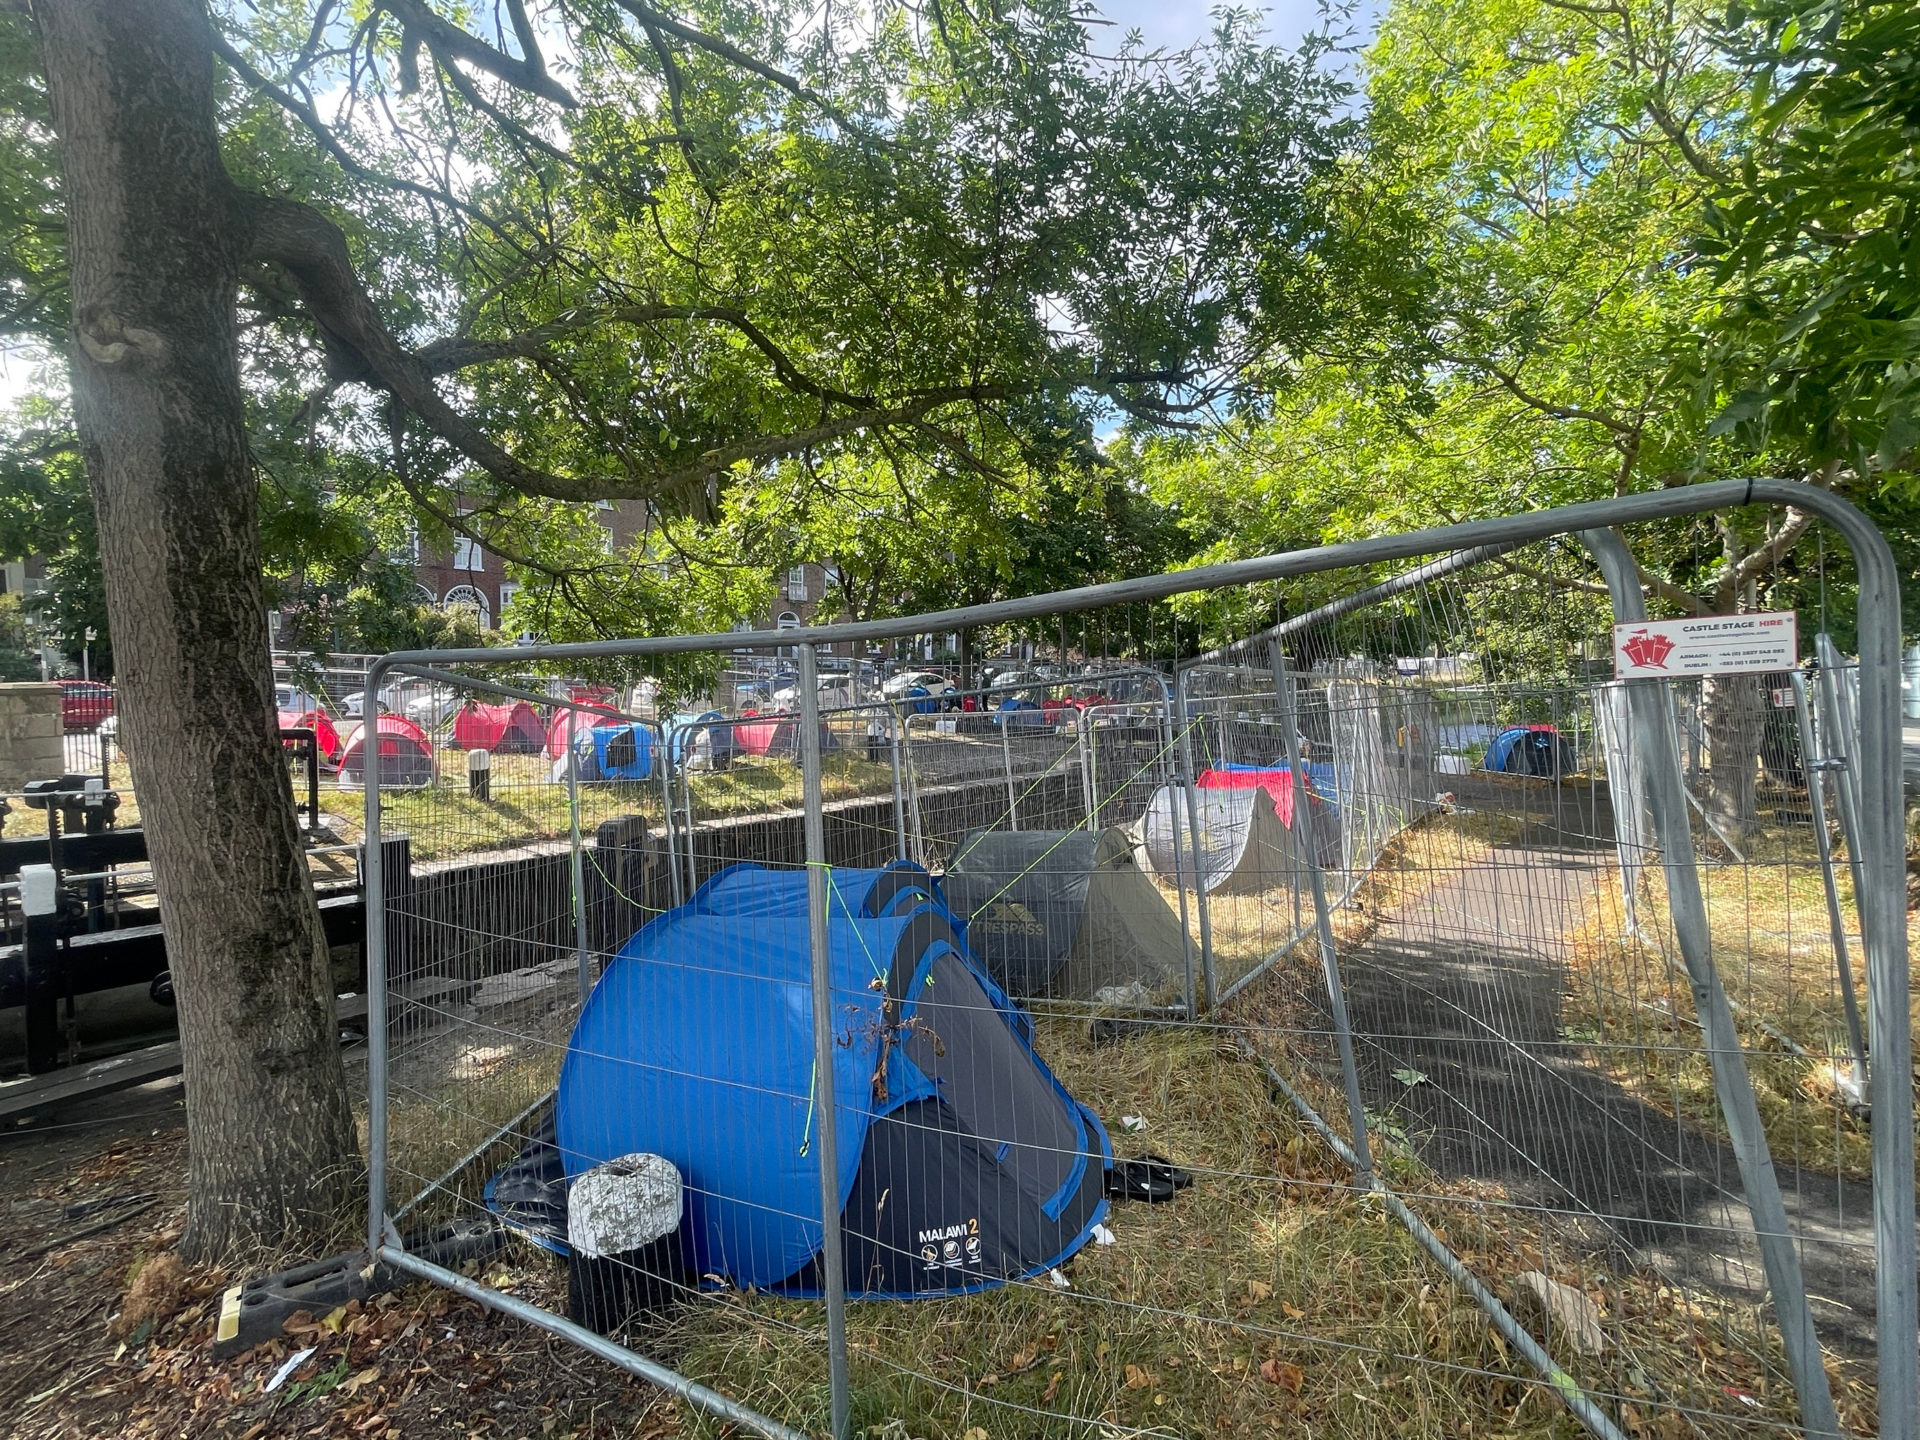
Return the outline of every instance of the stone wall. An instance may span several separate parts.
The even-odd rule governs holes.
[[[58,777],[64,769],[60,689],[56,682],[0,683],[0,793],[17,793],[27,781]]]

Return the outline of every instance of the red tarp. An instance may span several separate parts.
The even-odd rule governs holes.
[[[1275,811],[1283,826],[1292,830],[1294,803],[1294,791],[1289,770],[1285,768],[1220,770],[1210,768],[1201,772],[1195,781],[1199,789],[1237,789],[1258,788],[1267,791],[1274,805]]]
[[[453,748],[461,749],[483,749],[508,753],[537,753],[544,748],[548,737],[537,713],[528,702],[517,701],[508,704],[488,705],[471,702],[462,708],[455,717],[452,739]]]

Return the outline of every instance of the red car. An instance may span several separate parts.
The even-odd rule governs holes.
[[[63,727],[67,733],[90,732],[115,713],[114,689],[105,683],[85,680],[60,681]]]

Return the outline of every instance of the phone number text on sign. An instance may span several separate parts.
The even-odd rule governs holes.
[[[1797,624],[1794,611],[1620,623],[1614,625],[1614,661],[1616,678],[1770,672],[1794,669],[1798,659]]]

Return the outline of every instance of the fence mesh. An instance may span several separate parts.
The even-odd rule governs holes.
[[[1239,1433],[1304,1424],[1352,1434],[1559,1433],[1578,1418],[1606,1435],[1741,1434],[1803,1426],[1790,1330],[1807,1313],[1843,1425],[1876,1428],[1873,1155],[1857,1016],[1866,982],[1844,789],[1846,670],[1835,651],[1815,673],[1659,683],[1678,740],[1665,750],[1610,673],[1607,599],[1564,545],[1541,544],[1452,570],[1322,620],[1307,612],[1222,660],[1149,655],[1065,682],[821,707],[812,806],[805,716],[734,681],[734,705],[651,720],[574,708],[575,724],[643,736],[622,775],[593,740],[520,758],[494,747],[487,794],[471,789],[460,715],[515,702],[473,678],[426,737],[433,779],[384,796],[379,834],[406,833],[413,854],[388,885],[387,1206],[411,1225],[491,1215],[513,1235],[499,1282],[799,1431],[831,1428],[830,1217],[839,1218],[852,1424],[879,1433]],[[1654,823],[1659,776],[1684,779],[1687,835],[1737,1047],[1718,1051],[1670,886],[1678,837]],[[1792,1287],[1756,1232],[1752,1142],[1761,1143],[1786,1212]],[[673,1162],[676,1227],[635,1229],[643,1152]],[[1728,1126],[1726,1096],[1738,1082],[1760,1134]],[[580,1200],[587,1175],[632,1203]],[[809,881],[827,902],[816,936]],[[826,863],[808,867],[811,820]]]

